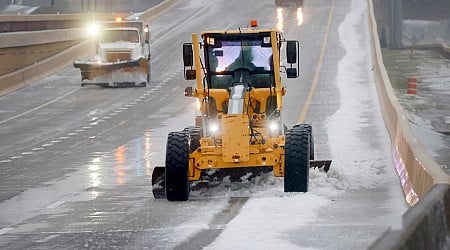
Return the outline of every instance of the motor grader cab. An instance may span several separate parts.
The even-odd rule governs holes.
[[[197,81],[196,88],[187,87],[184,95],[197,97],[200,107],[195,126],[190,126],[181,131],[169,133],[167,142],[165,167],[155,167],[152,175],[153,193],[156,198],[166,197],[170,201],[188,201],[191,183],[211,178],[216,172],[221,172],[232,177],[236,174],[244,175],[248,173],[273,171],[274,176],[284,177],[284,192],[306,192],[308,188],[309,170],[310,166],[329,168],[331,161],[314,161],[314,149],[311,125],[299,124],[290,129],[285,128],[281,120],[282,98],[286,91],[281,82],[281,73],[286,73],[287,78],[297,78],[299,70],[299,43],[295,41],[285,41],[280,31],[252,28],[245,29],[203,32],[200,43],[197,34],[192,35],[193,42],[183,44],[183,54],[185,79]],[[287,67],[280,65],[281,54],[280,49],[286,44],[286,57]]]

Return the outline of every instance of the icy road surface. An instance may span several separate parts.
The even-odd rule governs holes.
[[[332,1],[326,0],[306,1],[302,11],[292,7],[275,8],[274,1],[179,0],[173,7],[150,21],[152,33],[152,81],[148,88],[106,89],[94,87],[80,88],[79,71],[69,67],[48,78],[0,98],[0,186],[0,249],[288,249],[366,249],[390,226],[398,227],[402,213],[407,209],[397,176],[393,168],[389,137],[383,122],[374,85],[367,22],[367,2],[358,0]],[[249,182],[231,183],[226,181],[217,187],[192,192],[188,202],[172,202],[152,199],[150,181],[152,168],[163,163],[167,133],[194,124],[195,100],[183,97],[183,89],[195,83],[183,80],[181,53],[182,43],[190,41],[191,33],[210,29],[243,27],[254,17],[262,27],[276,27],[283,30],[287,39],[299,39],[301,46],[301,78],[286,80],[287,93],[284,99],[283,118],[289,127],[298,122],[305,103],[310,105],[305,121],[313,125],[317,159],[333,159],[332,168],[328,174],[315,170],[310,172],[310,193],[288,194],[283,192],[283,180],[268,174]],[[315,86],[315,92],[310,92],[311,86]],[[308,93],[314,93],[310,101]]]

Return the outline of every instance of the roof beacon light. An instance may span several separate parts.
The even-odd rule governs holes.
[[[250,22],[250,26],[254,28],[256,28],[258,26],[257,21],[258,20],[251,20]]]
[[[122,21],[122,17],[116,17],[116,22],[121,22]]]

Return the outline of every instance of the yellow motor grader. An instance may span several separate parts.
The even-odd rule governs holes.
[[[298,124],[289,129],[284,126],[281,119],[281,111],[283,107],[282,98],[286,91],[281,82],[281,73],[286,73],[287,78],[297,78],[299,70],[299,41],[286,41],[280,31],[268,29],[257,29],[256,21],[251,21],[251,27],[232,30],[202,32],[200,42],[197,34],[192,35],[192,43],[183,43],[184,79],[197,81],[196,88],[186,87],[185,96],[192,96],[198,99],[200,106],[195,122],[195,126],[190,126],[181,131],[169,133],[167,141],[165,167],[159,166],[154,168],[152,178],[153,194],[156,199],[165,197],[170,201],[188,201],[191,183],[211,180],[218,172],[237,180],[244,175],[273,171],[274,176],[284,177],[284,192],[308,192],[309,167],[319,167],[328,171],[331,161],[315,161],[312,128],[310,124]],[[281,52],[282,45],[286,45],[286,61],[288,66],[280,66]]]

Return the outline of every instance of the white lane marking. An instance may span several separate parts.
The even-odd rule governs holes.
[[[172,92],[175,92],[179,90],[180,88],[178,85],[176,88],[175,86],[172,90]]]
[[[62,141],[60,140],[54,140],[50,142],[53,144],[58,143]]]
[[[34,153],[32,152],[23,152],[20,154],[25,155],[30,155]]]
[[[77,132],[82,132],[86,131],[82,129],[78,129],[78,130],[75,131]]]
[[[11,159],[19,159],[24,157],[22,156],[15,156],[11,157]]]
[[[53,209],[59,206],[64,203],[66,202],[64,201],[56,201],[58,202],[54,202],[54,203],[49,205],[49,206],[46,207],[49,209]]]
[[[34,151],[40,150],[44,149],[42,147],[39,147],[31,149]]]
[[[72,136],[77,135],[77,133],[70,133],[67,135]]]
[[[58,138],[61,140],[64,140],[69,138],[70,137],[63,136]]]
[[[0,230],[0,235],[2,235],[12,230],[14,228],[6,227],[1,229]]]
[[[43,144],[42,147],[48,147],[54,145],[50,143],[47,144]]]
[[[22,113],[15,116],[2,121],[0,121],[0,124],[2,124],[12,120],[18,118],[22,116],[30,113],[39,109],[55,102],[58,101],[67,96],[78,90],[78,88],[75,89],[71,91],[70,91],[64,95],[60,96],[60,97],[48,102],[36,107],[32,109]]]
[[[85,129],[90,129],[92,127],[88,126],[85,126],[81,128]]]
[[[9,160],[0,160],[0,163],[8,163],[12,161],[8,159]]]
[[[112,118],[113,117],[107,116],[103,118],[103,119],[107,120]]]
[[[43,243],[47,241],[60,236],[61,235],[57,235],[56,234],[48,236],[41,240],[37,240],[36,242]]]

